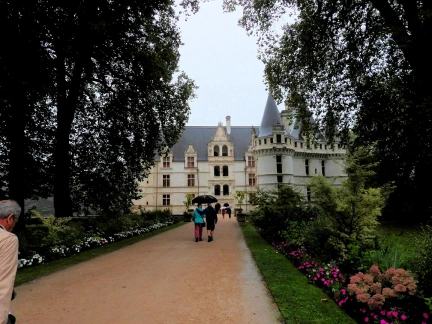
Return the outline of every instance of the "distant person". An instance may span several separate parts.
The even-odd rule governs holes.
[[[231,217],[231,208],[227,207],[226,210],[226,211],[228,215],[230,219]]]
[[[223,220],[226,212],[226,208],[222,209],[222,214]]]
[[[194,232],[195,242],[202,241],[203,241],[202,236],[203,226],[204,228],[205,224],[204,218],[206,217],[205,213],[202,208],[202,204],[198,204],[196,209],[194,211],[192,216],[194,223]]]
[[[2,200],[0,203],[0,323],[5,324],[11,324],[15,323],[15,317],[9,313],[11,301],[14,295],[14,282],[18,266],[18,239],[15,234],[11,233],[18,219],[21,212],[21,208],[17,202],[13,200]]]
[[[220,203],[216,203],[215,206],[216,214],[220,214],[219,213],[221,209],[221,207]]]
[[[216,224],[218,219],[217,216],[216,209],[211,206],[213,205],[209,204],[208,205],[208,206],[204,211],[206,215],[206,224],[207,228],[208,242],[214,241],[213,240],[213,236]]]

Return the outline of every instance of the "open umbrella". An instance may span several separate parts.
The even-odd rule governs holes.
[[[210,195],[202,195],[195,197],[192,201],[193,204],[196,204],[211,203],[219,201],[214,196]]]

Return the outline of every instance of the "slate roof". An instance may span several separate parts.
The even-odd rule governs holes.
[[[197,157],[198,161],[208,161],[208,144],[211,140],[217,129],[217,126],[186,126],[178,142],[172,148],[174,162],[183,161],[185,160],[185,152],[191,142],[197,152]],[[231,126],[231,133],[229,136],[229,140],[234,144],[234,160],[244,160],[244,155],[247,150],[250,143],[252,127],[246,126]],[[253,127],[257,131],[258,131],[258,127]],[[159,157],[156,158],[159,162]]]
[[[274,100],[271,95],[272,94],[269,94],[263,115],[261,123],[258,134],[258,137],[260,137],[272,135],[272,129],[273,125],[278,123],[283,126],[283,122],[278,108],[275,101]],[[284,132],[288,135],[287,131]]]

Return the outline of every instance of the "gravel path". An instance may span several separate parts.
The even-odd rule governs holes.
[[[207,243],[207,234],[203,235],[204,241],[196,243],[193,238],[193,223],[189,223],[151,238],[114,252],[69,268],[16,288],[17,296],[12,303],[12,312],[17,318],[17,324],[64,324],[75,323],[98,324],[119,323],[156,324],[179,323],[264,324],[277,324],[280,314],[268,293],[244,240],[235,217],[218,220],[213,242]]]

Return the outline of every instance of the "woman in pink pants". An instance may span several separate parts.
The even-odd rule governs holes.
[[[192,216],[194,223],[194,232],[195,242],[202,241],[203,241],[202,236],[203,227],[205,226],[205,222],[204,220],[206,216],[202,208],[202,204],[198,204],[197,208],[195,209],[193,214]]]

